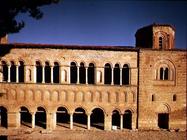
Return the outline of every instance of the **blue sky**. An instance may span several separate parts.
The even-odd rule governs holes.
[[[26,26],[18,34],[9,34],[9,42],[37,43],[48,44],[60,44],[83,45],[98,45],[131,46],[135,46],[135,34],[136,30],[144,26],[154,23],[161,23],[172,24],[176,29],[176,42],[175,44],[177,48],[186,48],[187,32],[187,2],[183,1],[138,1],[134,0],[129,1],[125,0],[64,0],[57,5],[53,5],[42,7],[42,11],[44,12],[44,17],[39,20],[35,20],[31,18],[26,14],[22,14],[17,17],[18,20],[25,20]]]

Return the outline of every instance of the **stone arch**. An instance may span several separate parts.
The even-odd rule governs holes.
[[[124,111],[123,120],[123,128],[128,129],[132,129],[132,120],[133,122],[132,118],[133,112],[130,110],[128,109]]]
[[[69,127],[70,116],[69,113],[70,112],[68,108],[66,106],[62,105],[63,106],[58,106],[56,110],[56,117],[57,123],[57,127]]]
[[[163,103],[163,104],[158,105],[156,109],[156,113],[170,113],[171,112],[171,108],[170,107],[167,103]]]
[[[91,112],[92,112],[91,115],[91,126],[94,127],[98,128],[99,129],[104,129],[104,125],[105,113],[103,109],[100,108],[102,107],[96,107],[94,108],[93,108]]]
[[[85,128],[87,128],[86,123],[87,125],[87,119],[86,110],[82,107],[78,107],[74,109],[73,118],[74,122],[76,122],[73,124],[79,127],[87,129]]]
[[[117,129],[115,128],[120,129],[120,114],[121,114],[118,110],[120,109],[116,109],[112,111],[112,129]]]
[[[20,114],[20,124],[28,127],[32,127],[32,123],[31,125],[32,121],[32,117],[29,109],[27,108],[29,107],[24,106],[20,106],[19,110]]]
[[[47,112],[45,107],[41,106],[38,106],[37,109],[35,116],[35,123],[36,125],[45,129],[46,129],[47,125],[46,122],[47,124],[47,120],[46,116]]]

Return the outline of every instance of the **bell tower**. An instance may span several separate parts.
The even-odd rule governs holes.
[[[174,49],[175,35],[175,30],[173,26],[166,24],[155,24],[155,23],[137,30],[136,35],[135,33],[136,41],[136,47],[139,48],[148,48],[166,50],[170,49]]]

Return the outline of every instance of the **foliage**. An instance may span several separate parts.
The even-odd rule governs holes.
[[[25,25],[24,21],[18,21],[16,20],[16,16],[20,13],[28,13],[29,15],[30,16],[36,19],[38,19],[42,18],[43,14],[43,13],[40,9],[40,7],[45,5],[49,5],[53,3],[57,3],[60,1],[58,0],[1,0],[0,3],[0,37],[2,37],[9,33],[16,33],[20,31]]]

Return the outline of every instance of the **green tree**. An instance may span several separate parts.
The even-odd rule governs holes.
[[[24,21],[18,21],[15,19],[16,17],[19,13],[27,13],[32,17],[35,19],[39,19],[42,18],[43,14],[43,13],[40,9],[41,6],[48,5],[55,3],[57,3],[61,0],[0,0],[0,37],[2,37],[9,33],[16,33],[20,31],[25,25]]]

